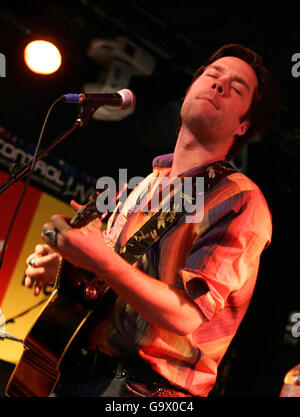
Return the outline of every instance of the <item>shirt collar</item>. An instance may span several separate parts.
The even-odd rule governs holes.
[[[170,153],[166,154],[160,155],[154,158],[152,164],[153,170],[158,169],[158,170],[162,170],[165,168],[171,168],[173,161],[173,159],[174,153]],[[216,159],[192,168],[181,173],[180,176],[184,176],[189,177],[196,176],[203,172],[204,169],[219,160],[220,159]]]

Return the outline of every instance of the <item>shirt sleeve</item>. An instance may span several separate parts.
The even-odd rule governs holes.
[[[209,226],[206,232],[199,237],[188,254],[185,268],[177,270],[183,287],[200,309],[206,320],[210,320],[217,312],[223,309],[230,294],[241,289],[249,280],[253,280],[253,285],[248,285],[247,288],[254,287],[257,275],[261,253],[271,240],[272,230],[271,215],[266,202],[261,194],[255,190],[248,190],[239,193],[222,202],[210,210],[207,214]]]

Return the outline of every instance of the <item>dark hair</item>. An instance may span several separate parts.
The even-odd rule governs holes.
[[[253,136],[258,132],[262,132],[267,125],[278,121],[280,106],[280,102],[282,97],[279,85],[267,67],[263,63],[262,57],[251,49],[238,44],[229,44],[221,47],[197,70],[192,79],[193,82],[200,76],[208,65],[221,58],[227,56],[231,56],[239,58],[246,62],[252,67],[256,74],[258,82],[258,86],[254,92],[252,102],[246,114],[242,116],[240,121],[249,120],[251,124],[245,134],[241,136],[237,135],[226,157],[227,160],[232,159]]]

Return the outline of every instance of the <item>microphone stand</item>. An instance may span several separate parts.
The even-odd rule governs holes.
[[[98,106],[86,106],[83,112],[79,113],[73,126],[68,130],[60,137],[53,141],[47,149],[41,153],[36,157],[36,161],[38,161],[45,157],[48,153],[71,134],[80,127],[84,127],[90,121],[92,117],[94,112],[100,107]],[[12,168],[11,176],[0,186],[0,194],[7,190],[10,186],[25,176],[30,170],[31,164],[29,163],[28,165],[24,164],[19,164]]]

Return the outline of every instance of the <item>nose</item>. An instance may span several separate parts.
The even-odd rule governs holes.
[[[223,87],[221,85],[217,85],[217,83],[214,83],[212,86],[213,89],[216,89],[218,93],[222,95],[224,91]]]
[[[226,80],[221,78],[218,78],[216,81],[215,79],[211,87],[216,90],[218,94],[223,95],[226,93]]]

